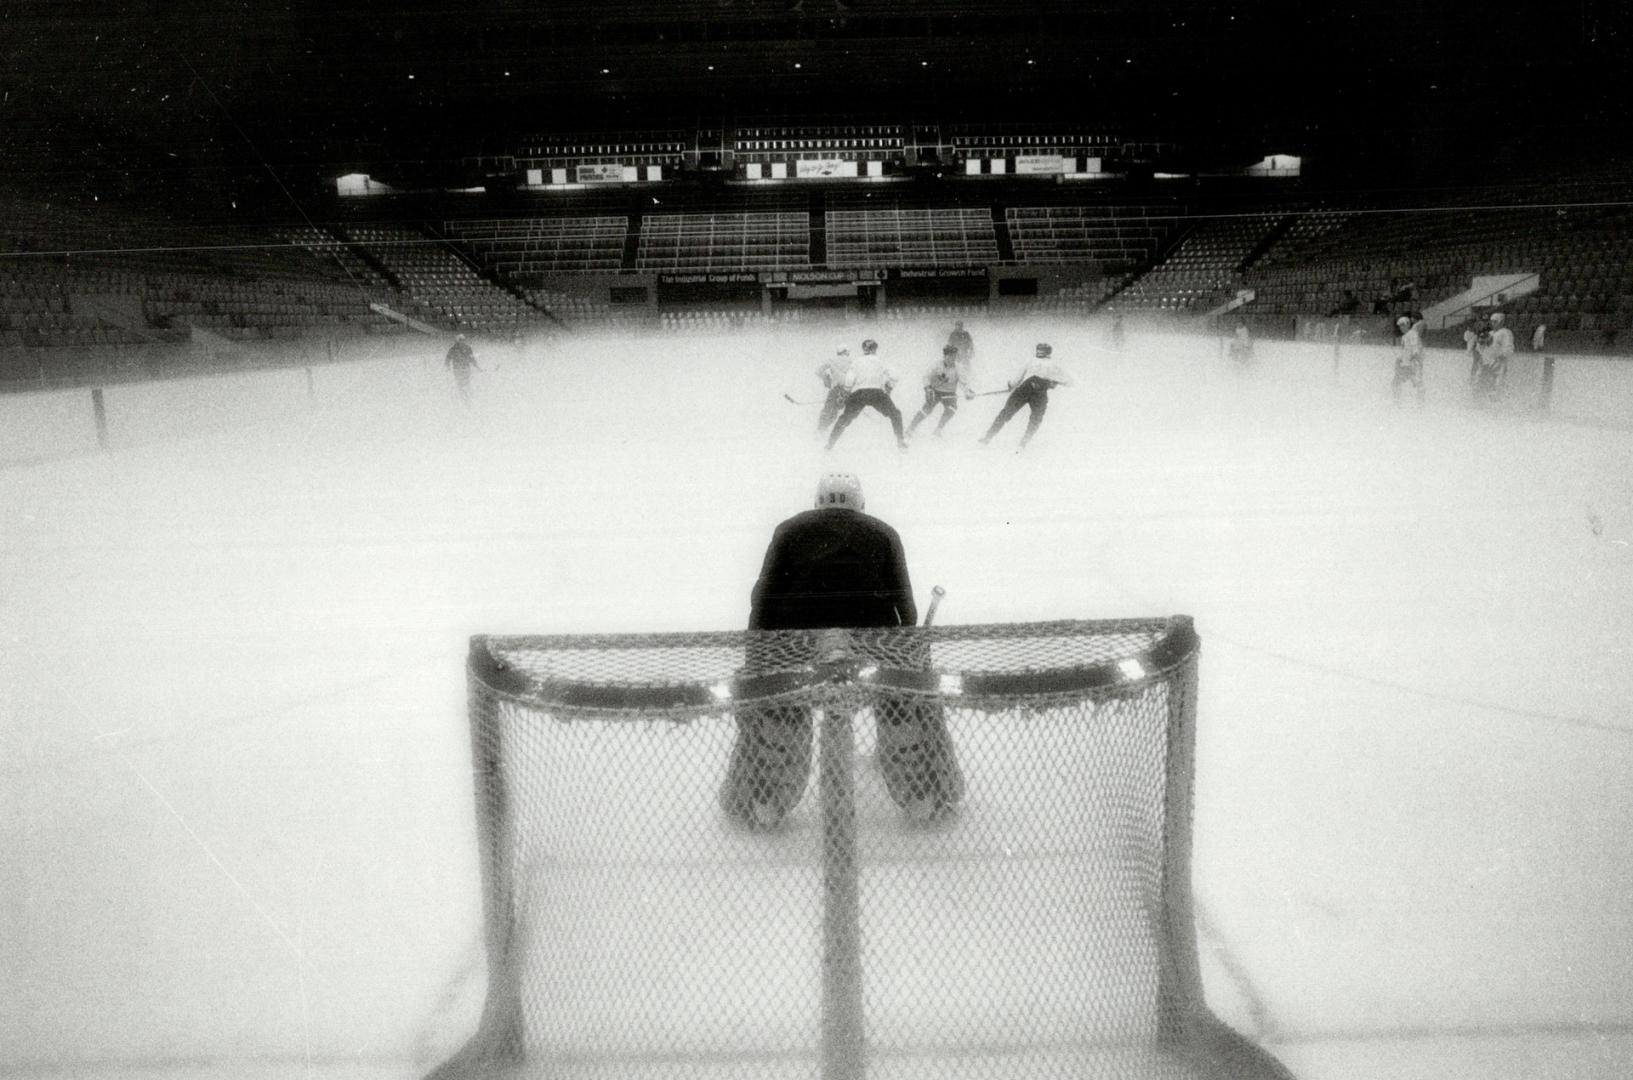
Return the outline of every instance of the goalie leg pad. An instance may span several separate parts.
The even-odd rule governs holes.
[[[877,734],[878,760],[891,798],[914,820],[929,820],[940,817],[963,801],[966,785],[940,705],[910,698],[886,699],[879,701]]]
[[[806,708],[789,705],[747,709],[740,715],[737,736],[727,774],[720,793],[720,804],[727,815],[752,827],[767,828],[778,825],[799,802],[808,783],[812,756],[812,720]]]

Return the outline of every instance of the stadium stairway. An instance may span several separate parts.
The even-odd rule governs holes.
[[[1016,261],[1014,245],[1009,229],[1006,210],[1001,204],[994,203],[991,209],[995,241],[1000,261],[1007,263]]]
[[[637,270],[643,215],[638,209],[628,214],[628,227],[625,237],[620,266],[622,271],[628,272]]]
[[[826,221],[825,217],[826,199],[821,191],[813,191],[809,200],[808,219],[808,258],[811,266],[825,266],[827,257],[826,246]]]
[[[1240,271],[1245,272],[1250,269],[1274,247],[1288,233],[1298,215],[1289,214],[1281,217],[1248,253],[1239,267]]]

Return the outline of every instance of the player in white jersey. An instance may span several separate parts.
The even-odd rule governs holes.
[[[817,367],[817,373],[827,391],[818,420],[818,433],[825,431],[834,420],[844,405],[848,390],[846,383],[852,365],[849,350],[841,346],[833,358],[825,361]]]
[[[1397,343],[1392,395],[1397,405],[1401,399],[1402,387],[1407,384],[1414,385],[1420,406],[1425,400],[1425,390],[1423,369],[1425,348],[1421,333],[1424,323],[1407,316],[1401,316],[1397,320],[1401,335]]]
[[[1490,314],[1490,344],[1488,350],[1489,362],[1492,368],[1490,393],[1494,399],[1506,383],[1510,363],[1515,351],[1515,343],[1512,331],[1506,327],[1504,314],[1499,311]]]
[[[1239,322],[1234,331],[1229,344],[1228,352],[1231,359],[1239,366],[1247,366],[1253,359],[1253,345],[1250,332],[1245,322]]]
[[[979,441],[986,445],[1024,405],[1029,408],[1029,421],[1019,445],[1023,449],[1037,432],[1047,408],[1049,391],[1057,386],[1071,385],[1072,380],[1052,359],[1052,347],[1046,343],[1039,343],[1036,347],[1034,359],[1023,367],[1016,377],[1008,382],[1011,391],[1004,405],[985,434]]]
[[[924,404],[912,419],[908,428],[909,437],[916,432],[917,427],[940,405],[944,411],[934,431],[938,437],[958,409],[960,395],[967,399],[975,396],[968,384],[960,360],[958,347],[950,342],[944,347],[942,361],[929,368],[924,377]]]
[[[890,392],[898,380],[894,371],[887,367],[877,353],[877,343],[870,338],[862,343],[863,355],[855,361],[846,379],[847,394],[843,411],[834,425],[827,444],[830,451],[843,433],[864,408],[871,407],[885,416],[890,420],[899,448],[907,449],[901,413],[890,397]]]

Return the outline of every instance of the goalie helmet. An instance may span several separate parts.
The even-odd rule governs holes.
[[[862,347],[864,354],[870,355],[877,352],[877,342],[870,338],[862,341]]]
[[[815,504],[817,508],[846,508],[859,511],[864,508],[864,499],[861,485],[858,476],[850,473],[827,473],[820,478],[817,488]]]
[[[1047,343],[1037,343],[1035,352],[1036,358],[1048,358],[1052,356],[1052,346]]]

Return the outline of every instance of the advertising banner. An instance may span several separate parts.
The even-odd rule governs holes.
[[[600,163],[596,164],[581,164],[576,167],[576,179],[578,183],[590,184],[599,183],[622,183],[625,178],[625,169],[623,165],[615,163]]]
[[[1015,173],[1021,175],[1061,174],[1064,170],[1063,159],[1060,155],[1020,155],[1015,158]]]
[[[795,162],[797,178],[812,178],[856,176],[855,164],[838,159],[800,159]]]

